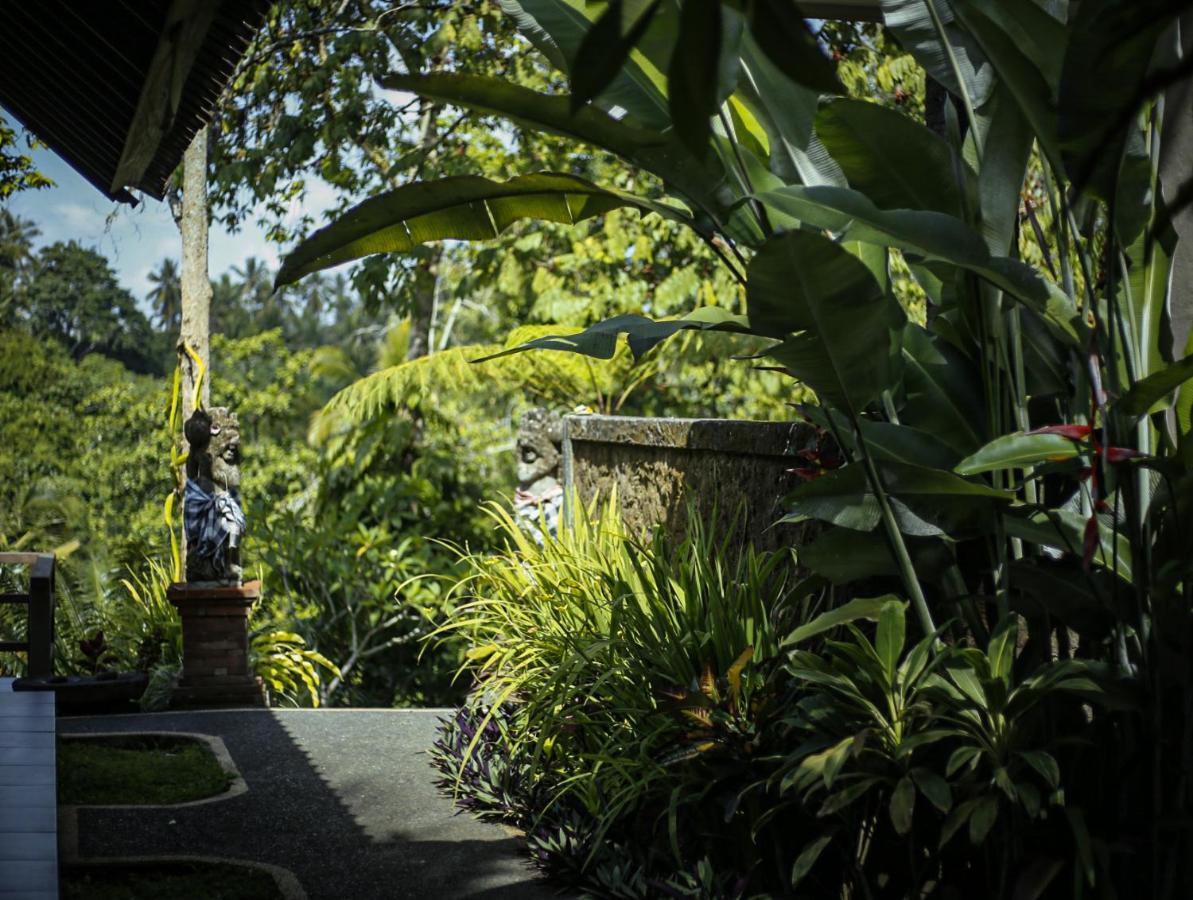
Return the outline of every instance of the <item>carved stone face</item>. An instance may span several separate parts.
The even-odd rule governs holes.
[[[212,461],[212,479],[218,489],[234,490],[240,487],[240,447],[239,428],[236,415],[225,408],[213,408],[212,412],[210,453]]]
[[[521,419],[516,448],[517,454],[517,475],[520,487],[524,490],[529,490],[537,483],[548,477],[555,481],[561,458],[561,423],[559,417],[540,407],[526,412]]]

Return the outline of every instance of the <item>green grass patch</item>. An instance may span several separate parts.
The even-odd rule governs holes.
[[[161,900],[165,898],[202,898],[206,900],[279,900],[283,897],[272,876],[261,870],[248,867],[217,863],[176,862],[172,863],[113,865],[66,868],[63,873],[61,897],[65,900]]]
[[[234,778],[224,770],[206,743],[191,738],[155,735],[127,735],[129,736],[60,739],[58,743],[59,804],[101,805],[168,804],[188,802],[221,794],[227,790]]]

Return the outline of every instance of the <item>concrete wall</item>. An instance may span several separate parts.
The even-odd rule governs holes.
[[[773,548],[801,543],[808,526],[773,526],[782,513],[779,501],[798,481],[785,470],[802,464],[795,453],[815,444],[815,432],[806,425],[788,423],[579,415],[565,417],[563,436],[563,479],[568,488],[574,487],[582,503],[617,489],[626,523],[643,532],[660,523],[672,536],[683,533],[689,501],[707,522],[715,518],[721,535],[740,510],[744,533],[758,548]]]

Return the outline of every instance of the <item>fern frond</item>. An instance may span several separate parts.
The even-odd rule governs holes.
[[[599,407],[625,382],[633,364],[632,356],[624,345],[609,361],[594,361],[576,354],[550,351],[502,357],[481,363],[473,362],[544,335],[577,332],[556,325],[522,326],[512,331],[504,344],[484,344],[453,348],[390,366],[364,377],[338,392],[313,419],[308,439],[317,446],[349,430],[370,424],[417,403],[426,414],[434,414],[434,397],[445,392],[453,395],[523,393],[528,387],[543,402],[556,407],[571,407],[583,401]]]

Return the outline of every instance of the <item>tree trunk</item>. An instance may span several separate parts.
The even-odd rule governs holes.
[[[415,359],[433,352],[434,348],[430,346],[430,340],[441,249],[437,246],[424,249],[425,256],[419,260],[414,278],[413,304],[410,313],[410,327],[407,360]],[[429,102],[424,104],[421,115],[419,145],[424,154],[423,162],[432,151],[437,134],[437,119],[438,105]],[[422,168],[420,163],[416,178]]]
[[[199,405],[206,407],[210,399],[210,309],[212,292],[208,270],[208,210],[206,176],[208,131],[206,127],[197,133],[184,155],[181,213],[178,219],[182,244],[181,271],[181,325],[178,351],[181,370],[181,400],[182,422],[186,422],[196,408],[196,382],[201,378],[198,394]],[[183,529],[180,547],[183,574],[186,566],[185,529]],[[194,361],[192,353],[202,361],[203,371]]]
[[[210,308],[212,292],[208,270],[208,211],[206,177],[207,151],[207,128],[197,134],[185,153],[183,164],[182,210],[180,224],[182,243],[181,278],[181,331],[178,349],[183,373],[182,411],[184,422],[194,410],[194,386],[200,374],[187,348],[201,359],[205,367],[210,364]],[[200,393],[202,405],[207,405],[210,397],[209,378],[203,377]]]
[[[438,247],[427,250],[426,258],[419,260],[414,278],[413,303],[410,312],[410,325],[408,346],[406,358],[412,360],[434,352],[434,348],[430,346],[430,332],[434,313],[437,272],[440,255],[440,251]]]

